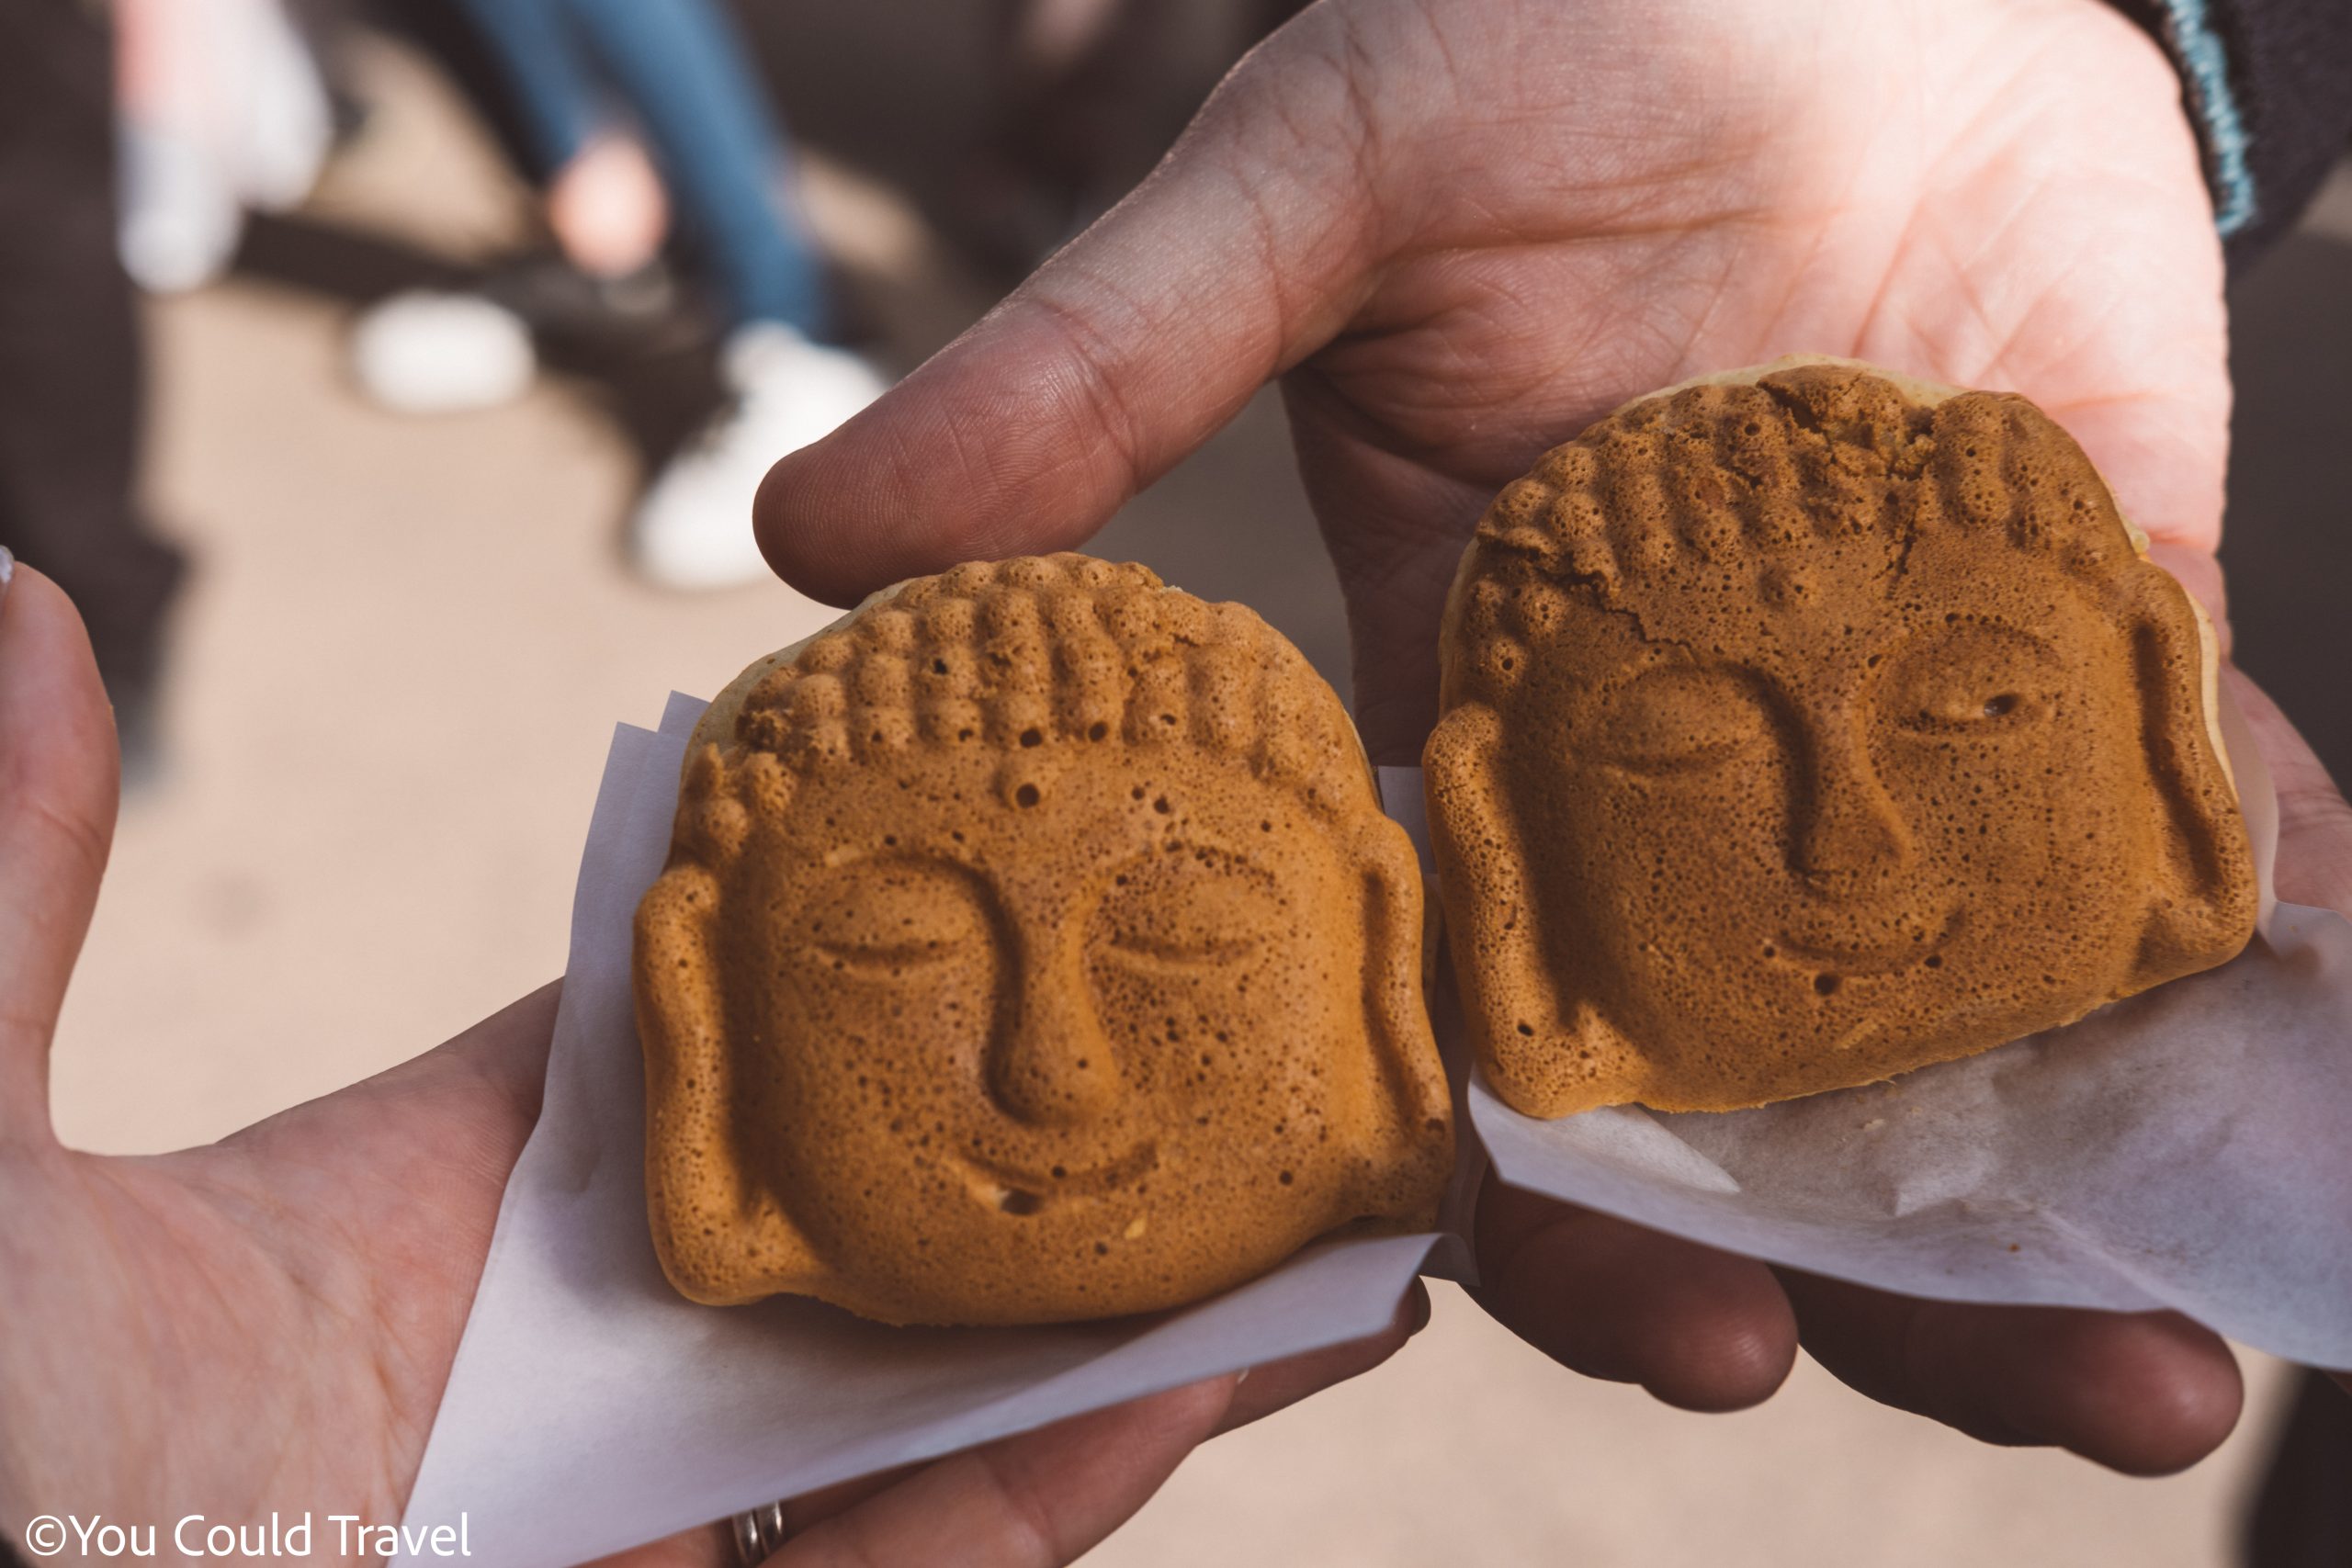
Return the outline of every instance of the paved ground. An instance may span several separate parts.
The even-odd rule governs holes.
[[[131,807],[57,1052],[57,1113],[70,1139],[95,1149],[150,1150],[209,1137],[406,1057],[553,975],[561,964],[571,876],[611,723],[652,718],[667,688],[711,691],[752,654],[792,639],[820,615],[778,586],[694,600],[639,589],[617,570],[615,532],[633,480],[643,400],[559,378],[494,414],[404,423],[361,406],[339,377],[340,303],[313,290],[244,277],[153,311],[158,364],[155,498],[204,558],[185,621],[168,779]],[[1204,1451],[1097,1560],[1114,1564],[1530,1562],[1856,1565],[2219,1564],[2275,1401],[2276,1369],[2255,1358],[2256,1414],[2222,1455],[2181,1479],[2131,1483],[2060,1456],[1994,1450],[1850,1397],[1809,1363],[1769,1408],[1729,1418],[1694,1418],[1554,1371],[1445,1288],[1431,1328],[1385,1370]],[[2351,365],[2352,223],[2295,242],[2240,303],[2254,354],[2244,370],[2249,478],[2233,546],[2248,658],[2306,675],[2290,706],[2352,720],[2324,650],[2338,571],[2256,568],[2302,547],[2341,549]],[[1101,547],[1146,558],[1200,592],[1251,597],[1334,674],[1344,672],[1344,634],[1272,406],[1265,401],[1114,525]],[[513,198],[426,83],[388,61],[392,104],[317,204],[323,217],[459,256],[512,232]],[[816,217],[858,264],[893,345],[910,363],[983,303],[893,198],[828,166],[815,179]],[[299,230],[269,254],[303,272]]]

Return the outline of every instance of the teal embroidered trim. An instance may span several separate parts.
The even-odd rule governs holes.
[[[2248,157],[2252,139],[2240,112],[2230,80],[2227,52],[2209,17],[2207,0],[2162,0],[2167,28],[2188,86],[2190,106],[2203,130],[2214,189],[2217,230],[2224,240],[2245,229],[2257,215],[2256,187]]]

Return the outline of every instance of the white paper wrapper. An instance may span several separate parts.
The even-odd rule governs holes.
[[[2334,912],[2276,902],[2270,884],[2278,823],[2270,779],[2227,696],[2221,714],[2263,882],[2261,932],[2237,960],[2105,1008],[2075,1024],[1881,1084],[1733,1113],[1658,1113],[1624,1106],[1548,1122],[1515,1113],[1477,1080],[1468,1089],[1471,1121],[1498,1174],[1510,1183],[1746,1255],[1910,1294],[1966,1301],[2132,1310],[2175,1307],[2229,1337],[2296,1361],[2352,1367],[2352,927]],[[1383,770],[1389,800],[1419,794],[1418,770]],[[1440,1039],[1460,1029],[1439,1007]]]
[[[618,726],[593,818],[575,898],[571,943],[540,1118],[506,1187],[490,1254],[403,1523],[412,1530],[467,1518],[474,1556],[510,1568],[573,1564],[843,1479],[927,1458],[1226,1371],[1363,1337],[1381,1329],[1439,1236],[1394,1237],[1317,1246],[1265,1277],[1192,1309],[1148,1318],[1045,1329],[890,1329],[808,1300],[776,1299],[752,1307],[716,1309],[687,1303],[663,1279],[650,1244],[642,1181],[643,1084],[628,980],[632,913],[666,858],[684,739],[704,704],[673,695],[658,733]]]
[[[2267,773],[2226,701],[2222,717],[2263,874],[2262,934],[2239,960],[2105,1009],[2077,1024],[1884,1084],[1732,1114],[1659,1114],[1624,1107],[1546,1122],[1515,1114],[1459,1067],[1461,1024],[1442,976],[1431,1001],[1468,1130],[1443,1224],[1465,1233],[1486,1157],[1510,1182],[1745,1254],[1913,1294],[1973,1301],[2183,1311],[2242,1342],[2316,1365],[2352,1366],[2352,925],[2332,913],[2272,901],[2276,808]],[[1152,1319],[1040,1329],[933,1330],[885,1328],[807,1300],[718,1310],[686,1303],[663,1280],[650,1246],[642,1188],[642,1075],[629,995],[630,919],[665,856],[684,739],[703,704],[673,696],[658,732],[618,727],[583,855],[543,1112],[507,1186],[492,1249],[404,1521],[412,1530],[468,1517],[475,1555],[514,1568],[575,1563],[824,1484],[930,1457],[1201,1378],[1377,1332],[1418,1269],[1466,1273],[1466,1251],[1453,1235],[1326,1244],[1216,1301]],[[1419,770],[1383,769],[1383,796],[1428,857]]]

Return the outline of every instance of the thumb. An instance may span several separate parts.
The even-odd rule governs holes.
[[[116,820],[118,762],[111,714],[80,618],[62,590],[38,572],[19,568],[0,587],[0,1142],[47,1135],[48,1051],[59,1010],[94,908]],[[0,578],[7,577],[8,558],[0,550]]]
[[[765,556],[795,587],[837,604],[958,561],[1072,547],[1234,416],[1259,388],[1329,339],[1361,301],[1373,261],[1374,221],[1349,127],[1362,111],[1336,72],[1283,76],[1280,98],[1261,87],[1302,44],[1295,24],[1236,70],[1149,179],[973,327],[831,437],[787,456],[770,468],[754,510]]]

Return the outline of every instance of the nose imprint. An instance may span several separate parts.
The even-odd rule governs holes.
[[[1074,956],[1040,963],[1034,954],[1024,954],[1009,1007],[1001,1008],[987,1066],[988,1088],[1001,1110],[1017,1121],[1042,1126],[1074,1126],[1109,1112],[1118,1098],[1118,1066]]]
[[[1860,897],[1908,863],[1913,850],[1907,827],[1881,782],[1860,737],[1835,735],[1815,748],[1811,789],[1798,804],[1797,869],[1820,893],[1840,899]]]

